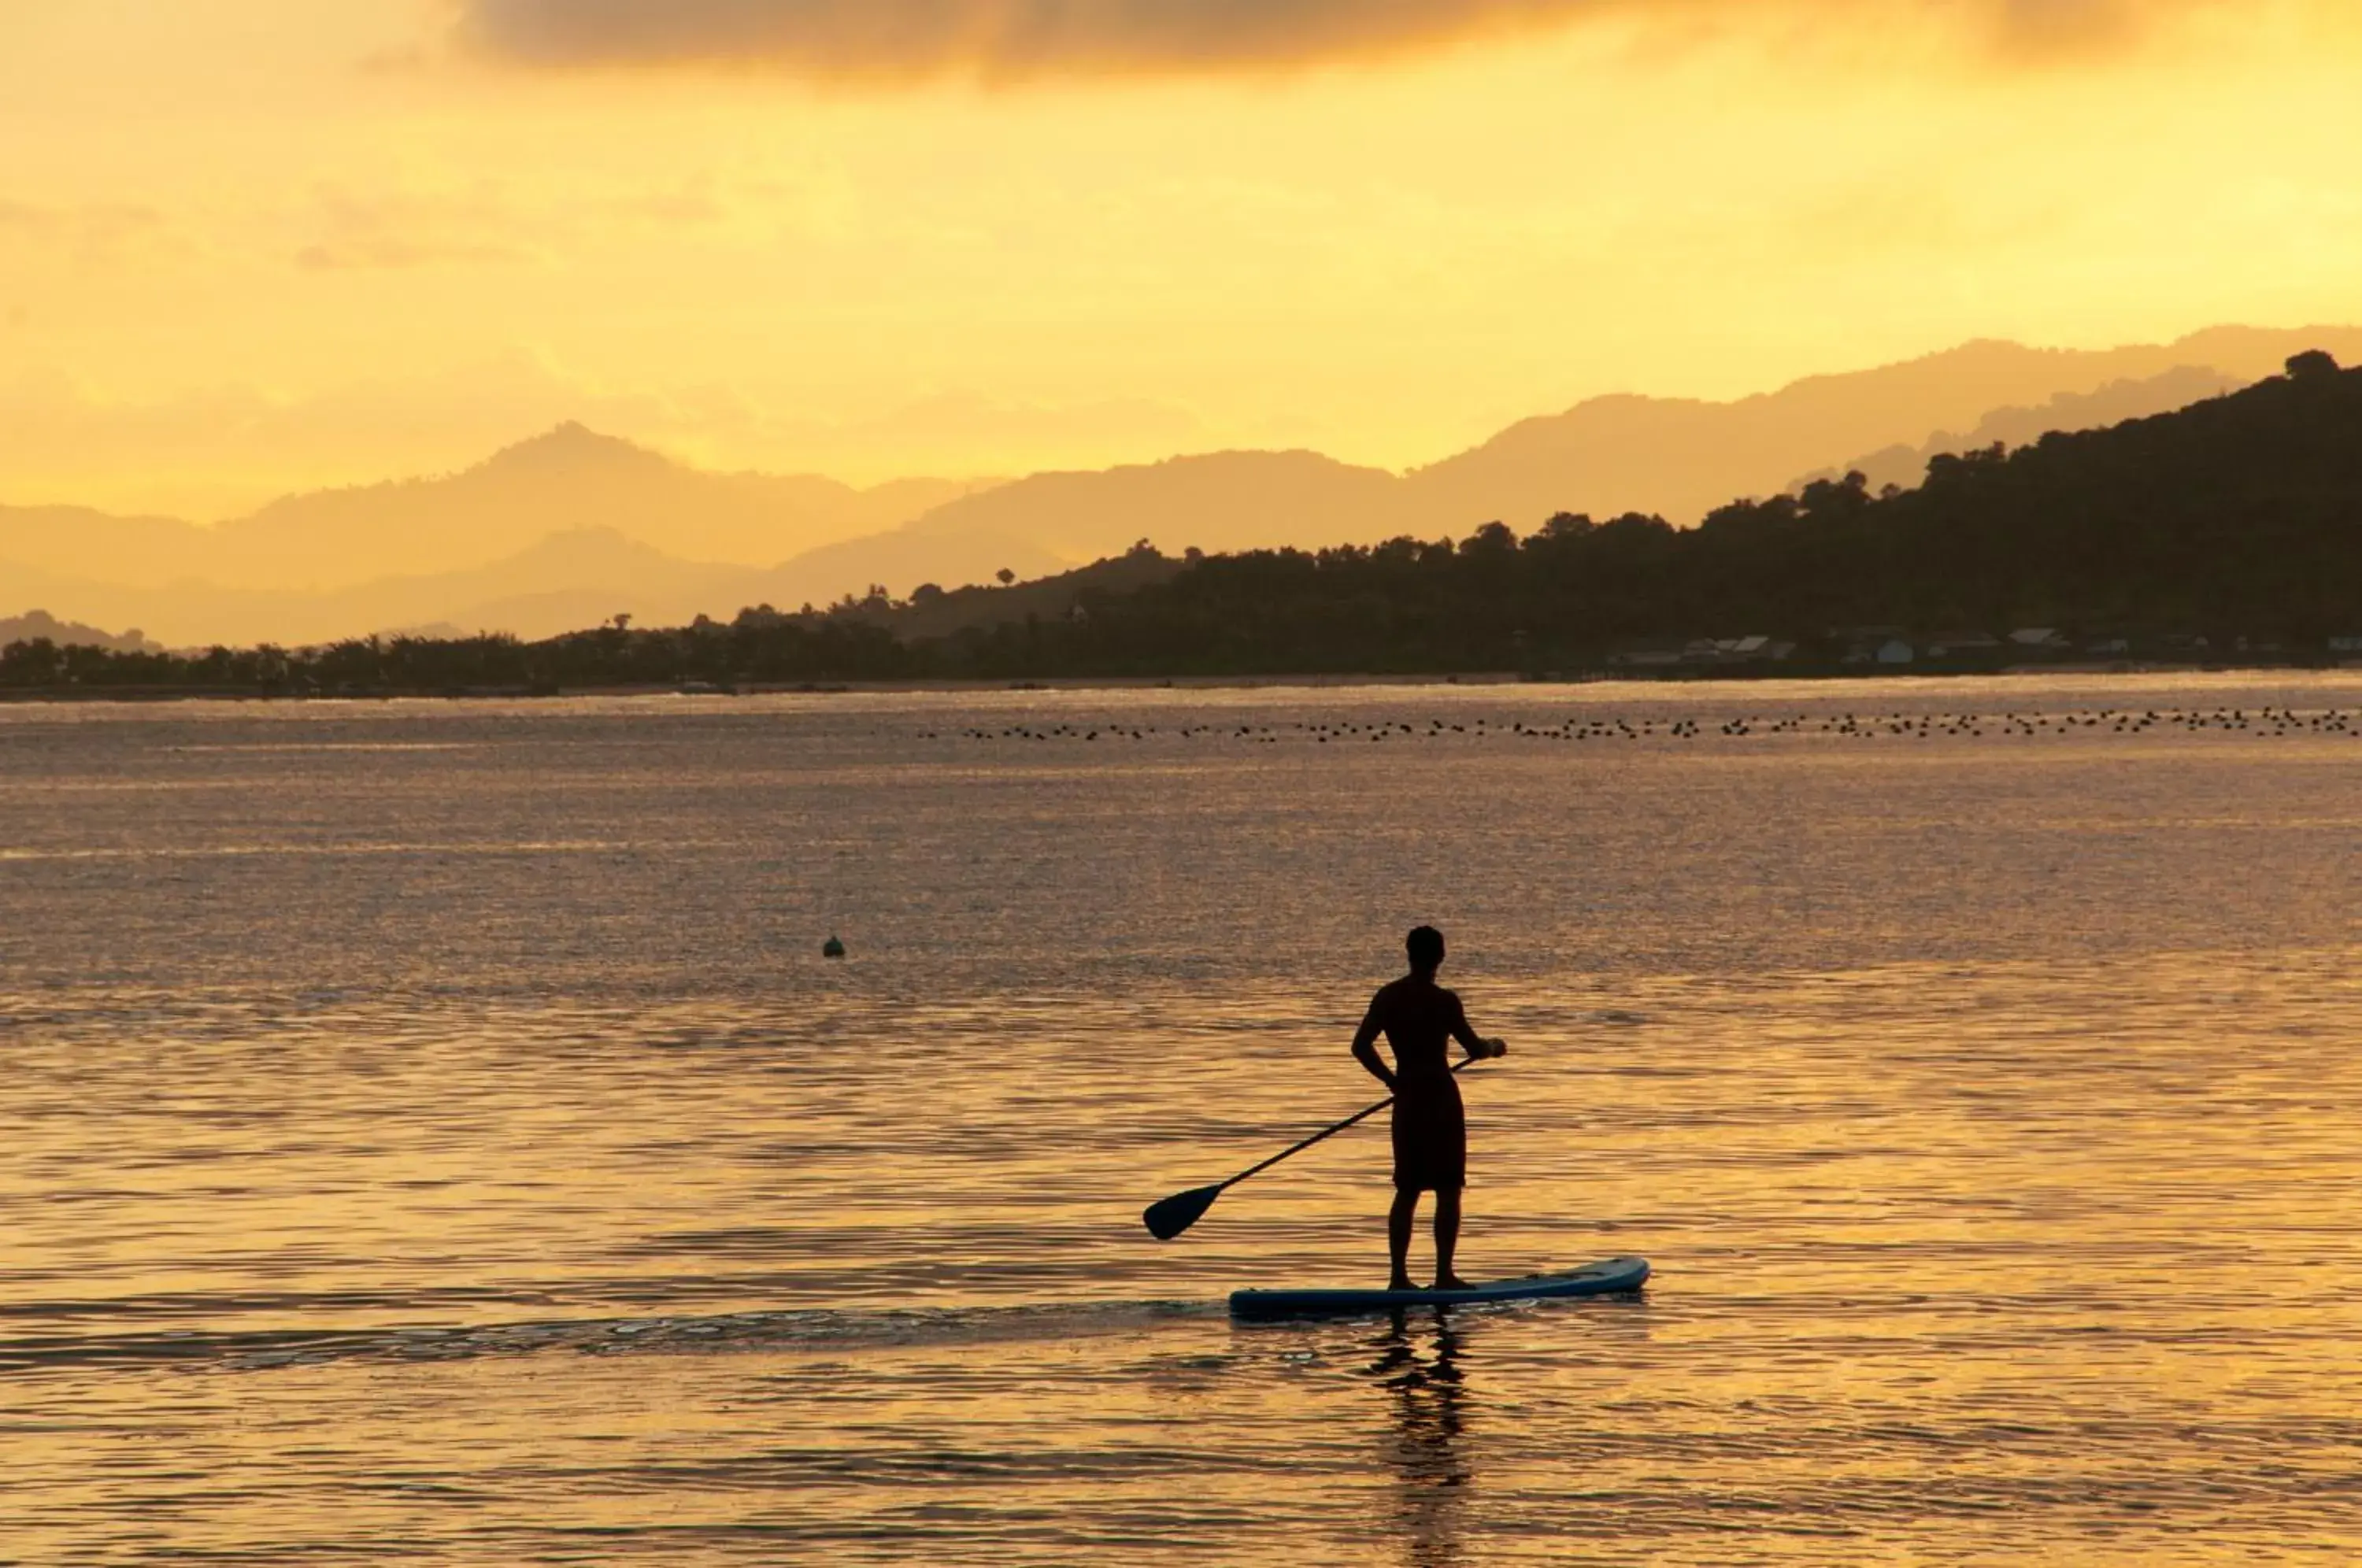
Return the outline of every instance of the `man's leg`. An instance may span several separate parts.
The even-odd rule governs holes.
[[[1416,1189],[1398,1188],[1389,1216],[1389,1243],[1391,1263],[1390,1289],[1412,1289],[1407,1269],[1407,1261],[1419,1194]]]
[[[1452,1268],[1462,1216],[1462,1190],[1456,1187],[1447,1187],[1438,1191],[1434,1228],[1437,1259],[1436,1289],[1466,1288],[1466,1284],[1459,1278]]]

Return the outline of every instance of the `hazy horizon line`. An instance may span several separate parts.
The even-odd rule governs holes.
[[[0,508],[16,511],[80,511],[127,520],[174,523],[206,530],[241,522],[280,504],[307,497],[454,480],[483,469],[512,453],[572,430],[624,445],[691,472],[711,477],[818,480],[866,496],[901,484],[949,483],[989,490],[1039,477],[1105,473],[1240,454],[1307,455],[1401,480],[1477,449],[1527,421],[1560,417],[1595,403],[1631,401],[1673,405],[1730,408],[1779,396],[1812,383],[1907,368],[1986,347],[2058,356],[2097,356],[2176,348],[2211,335],[2224,333],[2284,334],[2362,331],[2362,324],[2308,323],[2286,327],[2231,320],[2215,323],[2165,338],[2086,348],[2035,343],[2006,337],[1979,335],[1904,358],[1794,375],[1767,388],[1727,397],[1708,397],[1625,389],[1590,393],[1558,407],[1513,418],[1473,444],[1402,466],[1341,458],[1318,447],[1233,443],[1168,449],[1160,454],[1099,463],[1014,468],[1009,471],[957,473],[907,470],[863,483],[812,467],[709,464],[657,436],[646,436],[569,414],[496,447],[458,468],[415,469],[282,489],[244,511],[200,517],[165,511],[119,511],[73,499],[14,499],[0,493]]]

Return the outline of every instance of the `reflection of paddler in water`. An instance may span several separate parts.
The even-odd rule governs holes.
[[[1396,1310],[1386,1333],[1375,1342],[1382,1353],[1367,1371],[1393,1394],[1396,1406],[1390,1455],[1398,1484],[1399,1532],[1417,1568],[1439,1568],[1460,1559],[1460,1497],[1473,1476],[1459,1441],[1467,1427],[1467,1395],[1457,1359],[1462,1342],[1451,1324],[1447,1309],[1438,1309],[1433,1316],[1432,1354],[1422,1356],[1406,1313]]]
[[[1456,995],[1435,982],[1445,955],[1444,938],[1435,928],[1421,926],[1408,933],[1407,947],[1411,972],[1379,990],[1353,1041],[1352,1053],[1395,1096],[1392,1128],[1396,1197],[1389,1218],[1390,1289],[1414,1289],[1406,1267],[1419,1193],[1432,1189],[1437,1197],[1434,1233],[1437,1255],[1435,1289],[1468,1288],[1451,1266],[1460,1227],[1466,1158],[1464,1110],[1449,1061],[1449,1043],[1456,1039],[1473,1058],[1504,1055],[1507,1043],[1476,1036]],[[1395,1056],[1392,1070],[1381,1060],[1374,1043],[1383,1032]]]

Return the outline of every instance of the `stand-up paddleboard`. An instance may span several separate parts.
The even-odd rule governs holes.
[[[1573,1271],[1527,1276],[1454,1290],[1319,1289],[1298,1290],[1244,1289],[1231,1294],[1229,1309],[1234,1317],[1248,1320],[1374,1313],[1403,1308],[1463,1305],[1594,1296],[1639,1290],[1650,1275],[1650,1264],[1642,1258],[1626,1257],[1589,1264]]]

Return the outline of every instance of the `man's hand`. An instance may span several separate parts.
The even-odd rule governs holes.
[[[1496,1058],[1505,1056],[1509,1049],[1505,1039],[1496,1037],[1482,1041],[1485,1050],[1480,1054],[1485,1056]]]

